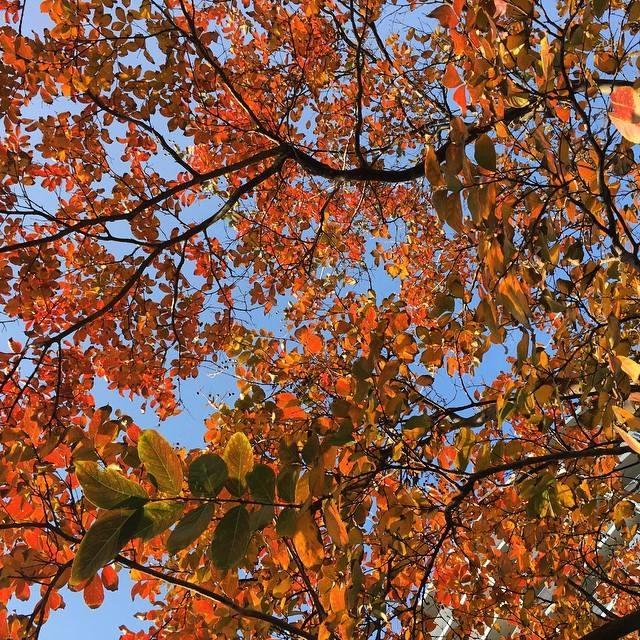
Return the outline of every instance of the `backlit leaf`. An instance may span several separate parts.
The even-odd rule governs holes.
[[[250,442],[242,432],[237,432],[231,436],[226,446],[223,454],[223,458],[227,466],[229,478],[236,479],[244,484],[247,473],[252,470],[254,464],[253,453]]]
[[[175,521],[179,519],[183,511],[183,504],[172,501],[162,501],[158,502],[152,502],[145,505],[136,521],[136,523],[133,533],[133,537],[148,540],[166,531]]]
[[[183,476],[181,460],[169,442],[156,431],[151,429],[143,432],[138,441],[138,454],[148,473],[152,475],[161,491],[173,496],[178,495],[182,488]]]
[[[292,537],[295,548],[303,563],[307,566],[312,567],[316,567],[323,563],[324,555],[324,550],[318,527],[310,513],[307,511],[300,513],[297,519],[295,532]]]
[[[624,138],[633,143],[640,143],[640,94],[636,88],[624,86],[616,88],[610,95],[610,103],[611,107],[609,115],[611,121]]]
[[[627,425],[628,428],[635,430],[640,430],[640,418],[636,417],[632,412],[624,408],[616,406],[613,406],[612,409],[615,416],[618,421],[622,423]]]
[[[148,495],[144,488],[137,483],[125,477],[117,470],[110,468],[103,469],[97,463],[89,461],[77,461],[75,464],[77,476],[85,497],[93,504],[98,507],[107,509],[122,508],[134,508],[143,505],[148,499]]]
[[[83,590],[83,597],[86,604],[92,609],[99,608],[104,601],[104,589],[103,584],[99,576],[96,574]]]
[[[616,358],[621,368],[634,383],[638,382],[640,378],[640,365],[629,357],[617,355]]]
[[[623,440],[636,454],[640,454],[640,441],[623,429],[615,425],[614,428],[618,434]]]
[[[325,502],[323,509],[324,517],[328,533],[335,545],[341,547],[346,545],[348,541],[348,533],[346,527],[334,502],[330,500]]]

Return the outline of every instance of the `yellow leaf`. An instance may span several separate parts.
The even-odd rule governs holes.
[[[326,501],[323,510],[326,527],[330,537],[336,546],[345,546],[348,542],[348,533],[346,527],[334,502],[332,501]]]
[[[278,598],[282,597],[288,593],[291,587],[291,581],[289,577],[286,577],[281,581],[272,589],[272,593],[274,597]]]
[[[303,563],[309,567],[315,567],[321,565],[324,558],[324,548],[320,536],[318,528],[313,518],[309,512],[302,512],[296,522],[296,530],[292,538],[295,548]]]
[[[547,384],[541,386],[534,392],[534,396],[538,403],[542,405],[546,404],[552,396],[554,391],[554,386]]]
[[[556,487],[556,491],[559,502],[564,506],[568,508],[575,506],[575,502],[571,488],[567,485],[563,483],[557,483]]]
[[[634,383],[637,382],[640,377],[640,365],[633,360],[627,357],[618,355],[617,354],[616,358],[621,368],[629,377]]]
[[[640,454],[640,441],[636,440],[631,434],[616,426],[614,428],[626,444],[636,453]]]
[[[253,454],[250,442],[243,433],[238,432],[232,435],[224,450],[223,457],[228,469],[228,476],[239,480],[244,483],[247,473],[251,471],[254,465]]]
[[[636,417],[632,412],[620,407],[614,406],[613,405],[612,409],[615,416],[618,421],[626,425],[630,428],[636,430],[640,430],[640,418]]]

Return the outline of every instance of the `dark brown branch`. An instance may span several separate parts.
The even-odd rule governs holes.
[[[640,630],[640,608],[631,613],[606,623],[588,633],[578,640],[616,640],[636,631]]]
[[[39,246],[51,243],[61,239],[73,233],[80,232],[89,227],[100,226],[113,222],[131,220],[144,211],[179,193],[193,187],[202,185],[211,180],[236,171],[277,155],[283,149],[274,147],[259,152],[242,160],[215,169],[173,186],[142,202],[128,212],[109,216],[101,216],[80,221],[61,230],[46,236],[10,245],[0,246],[0,254],[13,252],[31,247]],[[55,220],[59,224],[63,224],[63,221]]]

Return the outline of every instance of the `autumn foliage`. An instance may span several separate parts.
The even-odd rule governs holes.
[[[298,637],[308,640],[470,638],[609,639],[640,630],[640,551],[637,530],[640,375],[640,172],[634,144],[640,142],[639,41],[640,1],[561,0],[558,5],[521,0],[390,1],[376,0],[104,0],[0,0],[0,320],[4,329],[0,369],[0,638],[36,640],[49,619],[80,590],[88,607],[99,607],[129,574],[133,593],[151,602],[144,632],[123,617],[123,640]],[[196,378],[213,397],[200,448],[179,447],[162,435],[164,421],[186,410],[181,388]],[[235,379],[236,395],[218,399],[211,370]],[[157,429],[140,428],[142,410],[157,417]]]

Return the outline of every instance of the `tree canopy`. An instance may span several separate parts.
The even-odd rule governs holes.
[[[144,632],[123,619],[123,639],[302,638],[306,640],[469,638],[615,639],[640,629],[640,554],[637,527],[640,378],[640,167],[634,158],[640,138],[640,2],[616,0],[453,0],[75,0],[0,0],[0,320],[4,329],[0,366],[0,637],[35,639],[74,589],[96,608],[129,572],[135,593],[151,603]],[[235,379],[236,396],[212,400],[200,448],[177,447],[162,436],[162,422],[186,409],[180,387],[214,369]],[[128,412],[102,405],[109,392],[134,408]],[[141,429],[141,409],[157,415],[157,429]],[[14,613],[16,598],[33,603],[31,614]]]

